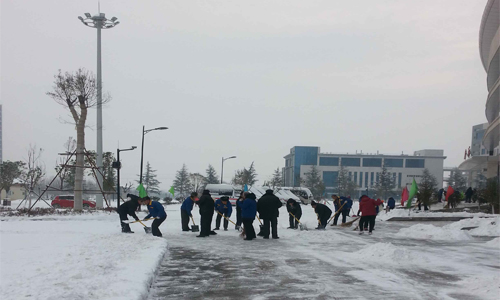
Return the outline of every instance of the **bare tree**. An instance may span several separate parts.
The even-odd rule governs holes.
[[[28,151],[27,158],[24,166],[25,170],[22,175],[21,180],[23,185],[26,192],[26,196],[29,202],[29,207],[31,207],[31,196],[35,188],[39,183],[45,174],[45,167],[41,161],[42,148],[37,149],[36,145],[30,145]]]
[[[75,176],[74,195],[74,210],[83,210],[83,203],[82,199],[83,189],[85,138],[85,128],[87,119],[88,109],[97,105],[97,83],[94,74],[81,68],[73,73],[67,72],[63,74],[60,70],[58,74],[54,76],[55,77],[53,91],[45,93],[59,104],[66,108],[71,114],[77,131]],[[103,99],[103,104],[110,100],[109,95]]]
[[[189,176],[190,181],[193,188],[193,191],[201,193],[206,184],[206,178],[202,175],[198,173],[191,173]]]

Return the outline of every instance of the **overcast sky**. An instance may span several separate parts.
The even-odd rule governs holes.
[[[221,157],[238,156],[225,162],[225,180],[229,182],[235,170],[249,166],[254,160],[260,184],[269,178],[275,168],[285,166],[283,157],[295,145],[320,146],[322,152],[353,153],[357,150],[395,154],[410,154],[419,149],[445,149],[445,166],[458,166],[463,160],[463,151],[470,145],[472,126],[485,122],[486,74],[480,62],[478,43],[479,26],[486,1],[455,0],[399,1],[294,1],[147,1],[101,0],[101,10],[109,18],[116,15],[121,23],[117,27],[102,33],[103,87],[114,98],[103,110],[104,150],[116,152],[117,147],[139,146],[138,150],[122,153],[122,183],[138,179],[142,125],[148,128],[167,126],[169,130],[149,133],[146,137],[144,157],[157,172],[164,191],[171,185],[177,170],[185,163],[190,171],[204,174],[208,164],[212,164],[220,175]],[[77,137],[74,126],[64,123],[72,117],[44,93],[51,90],[57,70],[74,71],[80,66],[96,72],[96,30],[83,26],[76,17],[86,12],[97,13],[97,1],[39,0],[1,0],[1,103],[3,107],[3,160],[23,160],[30,142],[44,149],[43,158],[48,171],[52,176],[58,153],[69,136]],[[90,114],[86,136],[87,149],[96,149],[96,113],[94,109]]]

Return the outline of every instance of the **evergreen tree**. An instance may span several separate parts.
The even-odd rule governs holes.
[[[274,172],[273,176],[270,182],[269,181],[269,186],[272,187],[273,191],[276,187],[281,187],[283,182],[282,177],[282,175],[278,167]]]
[[[448,181],[448,184],[454,188],[454,190],[458,191],[465,192],[466,188],[466,178],[458,168],[454,168],[451,172],[450,177]]]
[[[181,198],[185,198],[187,194],[191,192],[193,188],[190,179],[188,170],[185,164],[184,163],[181,169],[177,171],[175,179],[173,183],[174,190],[176,191]]]
[[[389,193],[395,188],[395,183],[393,178],[390,172],[389,173],[384,163],[382,167],[382,171],[383,172],[379,173],[378,179],[375,186],[378,195],[385,199],[387,198]]]
[[[424,205],[429,206],[431,201],[430,201],[433,194],[437,193],[437,179],[431,174],[427,168],[425,168],[422,174],[422,176],[419,186],[418,184],[419,195],[418,197]]]
[[[206,184],[219,184],[219,176],[218,176],[216,171],[212,165],[210,164],[209,164],[207,169],[206,170],[206,177],[205,175],[206,180]]]
[[[249,186],[253,186],[258,180],[256,179],[257,175],[256,171],[254,167],[254,163],[252,162],[249,169],[244,168],[244,169],[236,171],[235,175],[232,180],[232,184],[234,185],[243,187],[245,184]]]
[[[321,195],[322,196],[325,189],[325,186],[322,179],[320,175],[320,173],[315,165],[313,165],[311,171],[306,173],[305,174],[305,178],[304,183],[307,188],[309,188],[312,193],[315,197],[317,199],[321,199]]]
[[[23,175],[23,170],[25,166],[25,163],[21,161],[5,161],[0,164],[0,194],[3,189],[8,193],[11,187],[16,179],[20,179]]]
[[[159,187],[160,183],[162,183],[157,180],[156,170],[152,169],[149,162],[147,162],[146,167],[145,173],[143,175],[143,181],[142,183],[145,189],[149,196],[154,195],[158,195],[160,192]],[[139,179],[135,182],[140,183]]]
[[[341,165],[338,173],[337,182],[337,193],[341,196],[345,196],[349,187],[350,178],[348,175],[348,169]]]
[[[104,153],[103,154],[103,190],[106,191],[113,191],[115,187],[115,180],[116,182],[115,174],[115,170],[112,166],[113,161],[115,160],[114,155],[112,152],[106,152]]]

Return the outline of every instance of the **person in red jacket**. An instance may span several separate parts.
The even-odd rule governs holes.
[[[369,223],[369,233],[371,236],[373,228],[375,224],[375,218],[377,214],[376,207],[377,206],[383,203],[383,200],[378,199],[376,200],[372,199],[365,195],[363,195],[360,200],[358,215],[359,217],[359,212],[361,212],[361,217],[359,225],[360,230],[359,235],[363,234],[364,229]]]

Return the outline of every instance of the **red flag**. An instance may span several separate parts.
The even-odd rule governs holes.
[[[448,201],[449,196],[454,193],[454,189],[450,186],[449,185],[446,193],[446,195],[445,200]]]
[[[464,157],[464,161],[466,159],[467,155],[467,149],[465,149]]]
[[[469,145],[468,152],[468,157],[470,157],[471,156],[471,152],[470,147]]]
[[[401,201],[401,205],[404,206],[404,202],[408,200],[409,193],[407,187],[404,187],[403,191],[402,189]]]

